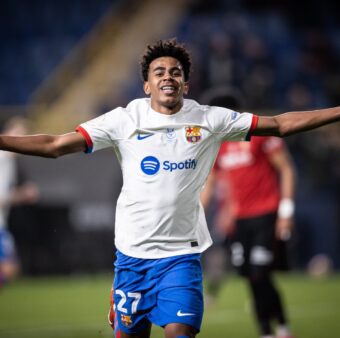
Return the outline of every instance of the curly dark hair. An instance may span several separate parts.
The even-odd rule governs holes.
[[[155,59],[161,57],[173,57],[177,59],[181,64],[183,68],[184,76],[186,83],[189,79],[191,64],[191,59],[190,55],[186,49],[183,44],[179,44],[175,38],[167,40],[161,40],[157,41],[154,45],[148,45],[146,50],[140,61],[142,79],[147,82],[148,78],[148,75],[150,63]]]

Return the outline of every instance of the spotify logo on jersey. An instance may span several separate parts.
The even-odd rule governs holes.
[[[198,161],[197,159],[186,159],[186,160],[175,162],[167,160],[166,160],[162,162],[162,169],[166,172],[172,173],[177,171],[190,170],[195,170],[197,165]],[[147,156],[142,160],[140,165],[143,172],[148,175],[153,175],[157,173],[160,169],[160,163],[158,159],[156,157],[152,156]]]
[[[160,163],[158,159],[152,156],[146,156],[141,162],[141,169],[145,174],[149,175],[153,175],[157,173],[159,171],[160,167]]]

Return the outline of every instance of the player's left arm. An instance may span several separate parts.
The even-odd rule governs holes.
[[[278,208],[278,215],[276,225],[276,234],[277,238],[284,240],[289,239],[291,234],[292,229],[294,224],[294,215],[295,207],[294,200],[296,181],[296,173],[294,164],[290,154],[285,146],[269,154],[269,160],[272,165],[276,170],[278,174],[279,178],[280,186],[280,200]]]
[[[336,107],[309,111],[288,112],[274,116],[260,116],[256,127],[250,131],[251,135],[266,136],[272,136],[285,137],[297,133],[314,129],[335,122],[340,121],[340,106]]]

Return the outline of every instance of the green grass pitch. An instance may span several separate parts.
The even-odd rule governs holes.
[[[112,337],[112,333],[107,324],[107,314],[112,275],[95,275],[93,276],[29,278],[23,278],[0,290],[0,338],[17,338],[21,337],[30,338],[42,337],[47,338],[101,338]],[[304,274],[276,275],[278,284],[284,295],[284,300],[288,310],[292,328],[298,338],[338,338],[340,333],[340,275],[335,275],[322,279],[312,279]],[[203,338],[258,338],[256,327],[251,313],[247,288],[242,280],[232,275],[226,281],[216,303],[207,307],[205,312],[202,330],[198,337]],[[163,338],[162,330],[155,327],[152,332],[152,338]]]

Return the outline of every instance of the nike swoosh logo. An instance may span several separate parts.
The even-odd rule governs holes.
[[[137,137],[138,140],[142,140],[149,137],[153,136],[153,134],[145,134],[141,135],[143,134],[138,134]]]
[[[196,314],[192,313],[185,313],[181,312],[181,311],[180,309],[177,313],[177,316],[181,317],[184,316],[192,316]]]

